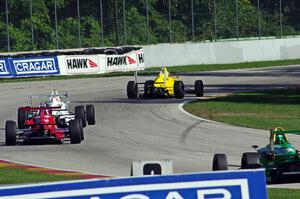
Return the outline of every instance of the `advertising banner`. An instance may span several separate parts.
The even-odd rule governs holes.
[[[58,74],[60,73],[59,66],[57,59],[57,57],[32,57],[28,58],[15,58],[9,59],[10,65],[12,69],[15,76],[42,76]]]
[[[140,70],[144,69],[144,58],[143,51],[141,50],[139,51],[133,51],[126,54],[118,55],[107,55],[106,58],[106,72],[110,72],[121,71],[121,72],[130,71]]]
[[[7,58],[5,59],[0,59],[0,77],[7,77],[12,76],[11,71],[11,69]]]
[[[67,74],[94,74],[99,72],[101,68],[102,68],[106,67],[104,65],[100,65],[98,59],[97,55],[88,55],[84,56],[80,55],[76,56],[77,55],[74,55],[70,56],[65,56],[65,63]]]
[[[246,170],[213,172],[162,176],[154,176],[104,180],[92,180],[82,181],[53,183],[37,185],[28,185],[13,187],[0,187],[0,199],[4,198],[8,199],[12,198],[17,199],[27,199],[62,198],[67,199],[71,198],[100,199],[213,199],[267,199],[265,176],[264,170],[261,169],[257,170]]]

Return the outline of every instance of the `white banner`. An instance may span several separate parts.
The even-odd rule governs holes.
[[[99,63],[98,56],[96,55],[83,55],[85,56],[79,55],[72,55],[70,56],[65,56],[65,65],[67,74],[90,74],[99,73],[102,67],[103,69],[104,67],[104,65],[101,66]]]

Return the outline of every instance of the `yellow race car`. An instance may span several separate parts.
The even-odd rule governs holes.
[[[138,83],[137,80],[137,74],[135,80],[136,81],[129,81],[127,85],[127,94],[128,98],[149,97],[167,97],[184,98],[185,94],[185,93],[196,94],[197,97],[202,97],[204,88],[202,80],[196,80],[195,82],[194,89],[186,88],[185,87],[182,81],[179,77],[172,77],[170,73],[168,71],[166,67],[163,67],[160,72],[158,76],[153,80],[148,80],[143,83]],[[142,84],[143,86],[143,90],[138,87]]]

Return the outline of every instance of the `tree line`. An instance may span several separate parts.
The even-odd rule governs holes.
[[[299,34],[300,28],[300,2],[296,0],[270,0],[266,1],[260,0],[91,0],[87,1],[79,0],[0,0],[0,51],[7,51],[9,46],[11,51],[43,50],[61,48],[93,47],[123,45],[135,45],[165,43],[196,42],[211,41],[221,39],[258,37],[294,35]],[[6,14],[6,1],[8,12]]]

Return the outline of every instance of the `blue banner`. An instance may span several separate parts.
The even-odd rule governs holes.
[[[11,72],[11,69],[7,58],[3,59],[0,59],[0,76],[3,77],[3,76],[8,77],[13,76]]]
[[[60,74],[59,66],[58,62],[57,57],[32,57],[28,58],[10,58],[9,61],[11,67],[14,74],[14,76],[42,76],[49,75]]]
[[[223,199],[267,199],[265,175],[264,170],[260,169],[258,170],[247,170],[201,173],[179,175],[159,176],[153,176],[133,178],[102,180],[93,180],[66,182],[62,182],[36,185],[30,185],[11,187],[0,187],[0,199],[5,198],[23,199],[50,198],[68,198],[109,199],[210,199],[214,198]]]

